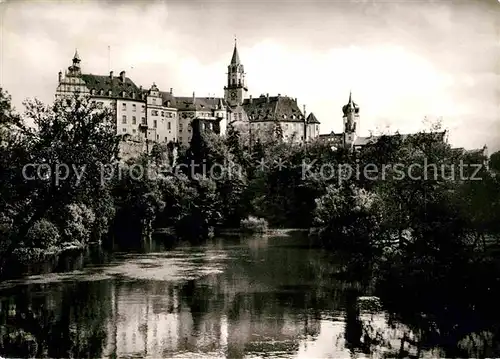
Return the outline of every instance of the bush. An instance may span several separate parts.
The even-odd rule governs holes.
[[[329,248],[346,249],[357,251],[366,251],[376,243],[382,236],[380,229],[381,220],[380,215],[380,199],[376,194],[354,186],[336,187],[332,185],[327,188],[326,194],[316,200],[315,223],[319,231],[318,235],[323,244]]]
[[[95,221],[95,215],[92,209],[89,208],[83,204],[79,203],[79,204],[74,203],[66,206],[66,213],[65,224],[63,233],[66,241],[71,242],[77,241],[80,243],[85,243],[89,241],[92,230],[92,227]]]
[[[40,248],[45,249],[55,245],[60,241],[60,234],[58,228],[51,222],[45,219],[41,219],[33,224],[33,225],[29,230],[25,238],[25,242],[26,246],[36,248]]]
[[[268,226],[268,224],[266,220],[262,218],[258,218],[253,216],[250,216],[246,219],[241,220],[240,224],[240,228],[243,232],[250,233],[263,233],[267,230]]]

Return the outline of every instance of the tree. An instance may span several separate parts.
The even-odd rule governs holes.
[[[500,151],[498,151],[491,154],[489,161],[489,167],[494,171],[497,173],[500,173]]]
[[[276,141],[282,141],[283,139],[283,130],[281,124],[282,123],[278,120],[274,122],[272,138]]]
[[[113,196],[116,208],[115,231],[119,236],[136,243],[152,234],[154,224],[157,218],[158,213],[162,212],[165,206],[162,196],[161,185],[161,174],[154,169],[147,167],[148,161],[145,155],[120,165],[119,173],[123,174],[114,180],[113,187]]]
[[[24,171],[20,170],[16,176],[23,178],[14,185],[18,197],[9,199],[10,204],[16,203],[17,209],[14,220],[17,230],[12,234],[22,239],[35,222],[45,218],[58,225],[63,225],[59,222],[64,215],[66,206],[72,203],[79,203],[94,209],[101,209],[105,212],[95,212],[98,217],[105,215],[111,205],[103,206],[102,200],[108,198],[108,189],[101,177],[103,168],[112,164],[118,153],[118,141],[113,114],[108,110],[99,110],[84,97],[77,97],[70,99],[59,99],[53,105],[47,106],[36,100],[26,102],[26,112],[24,118],[29,119],[35,124],[36,128],[32,130],[25,130],[21,135],[25,145],[22,150],[10,150],[10,155],[19,157],[21,170],[25,164],[33,164]]]
[[[225,142],[225,143],[230,153],[232,153],[238,163],[243,164],[244,160],[240,132],[235,128],[233,124],[229,124]]]

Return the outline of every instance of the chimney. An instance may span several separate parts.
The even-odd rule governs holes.
[[[192,99],[193,103],[194,105],[195,103],[195,91],[193,91]]]
[[[173,92],[173,88],[170,88],[169,94],[170,93],[172,96]]]
[[[297,103],[297,98],[294,99],[295,103]]]
[[[269,102],[269,93],[267,93],[266,96],[266,102]]]
[[[249,98],[249,103],[252,103],[252,95],[250,95]]]
[[[110,79],[113,79],[113,71],[110,71]]]
[[[126,75],[125,71],[121,71],[120,73],[120,77],[122,82],[125,82]]]
[[[59,71],[58,75],[58,79],[59,83],[62,81],[62,71]]]

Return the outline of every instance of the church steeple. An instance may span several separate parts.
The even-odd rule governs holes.
[[[225,99],[231,107],[237,106],[242,104],[247,91],[245,76],[244,67],[240,60],[236,42],[236,37],[232,57],[230,63],[228,67],[227,80],[227,84],[224,89],[225,91]]]
[[[237,45],[237,41],[235,37],[235,41],[233,53],[231,61],[231,65],[238,65],[240,64],[239,53],[238,55]]]

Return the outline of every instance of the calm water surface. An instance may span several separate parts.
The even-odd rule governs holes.
[[[109,255],[101,250],[79,259],[79,270],[28,277],[22,280],[3,282],[0,287],[0,319],[3,354],[12,356],[158,358],[349,358],[383,358],[400,351],[402,336],[412,334],[403,325],[387,322],[387,314],[378,308],[376,301],[354,285],[332,280],[332,273],[338,270],[334,260],[326,253],[299,245],[300,239],[289,237],[259,237],[244,239],[218,239],[199,247],[180,247],[167,251],[155,246],[141,253],[117,253]],[[361,326],[379,340],[375,343],[360,344]],[[362,309],[353,315],[352,297]],[[423,358],[439,355],[435,352],[421,352]]]

